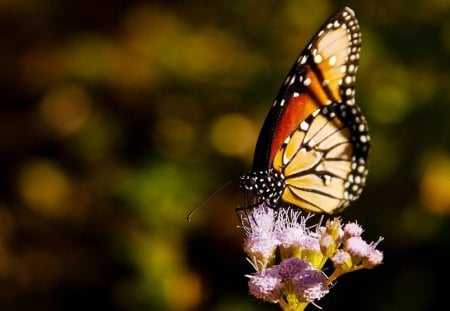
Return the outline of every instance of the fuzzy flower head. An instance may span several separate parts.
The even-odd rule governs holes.
[[[326,276],[319,270],[314,269],[312,265],[301,259],[293,257],[282,261],[279,265],[275,265],[265,270],[257,272],[249,276],[249,291],[253,296],[262,300],[275,303],[287,299],[294,300],[298,303],[312,302],[321,298],[328,293],[328,288]]]
[[[371,249],[369,253],[364,259],[365,263],[368,268],[372,268],[382,263],[384,255],[382,254],[384,253],[376,249]]]
[[[383,261],[384,256],[382,251],[381,251],[375,248],[379,245],[378,244],[384,239],[380,237],[378,241],[369,245],[369,250],[365,257],[363,258],[363,262],[365,266],[369,269],[381,264]]]
[[[344,226],[343,230],[346,237],[360,237],[363,232],[363,230],[361,226],[356,222],[349,222]]]
[[[279,242],[279,246],[281,257],[282,259],[294,256],[304,259],[311,263],[316,267],[319,267],[323,260],[322,254],[320,250],[320,238],[321,234],[324,230],[324,228],[317,225],[308,228],[307,222],[312,217],[309,213],[307,216],[302,216],[299,210],[288,209],[286,210],[280,210],[277,225],[277,238]]]
[[[364,241],[361,237],[350,237],[345,241],[344,246],[344,250],[346,251],[352,256],[356,258],[362,258],[366,256],[369,252],[370,251],[370,247],[368,243]]]
[[[249,290],[252,295],[261,300],[279,304],[283,310],[303,310],[310,303],[314,303],[328,293],[330,286],[341,275],[362,269],[371,269],[383,262],[383,253],[376,248],[383,238],[375,242],[366,242],[362,236],[364,229],[356,222],[349,222],[344,224],[342,220],[336,217],[328,220],[322,225],[323,216],[318,220],[311,214],[303,215],[299,209],[288,207],[271,208],[263,203],[258,206],[239,211],[242,225],[246,235],[244,242],[244,250],[256,271],[249,276]],[[326,275],[322,270],[327,262],[331,262],[334,269],[328,270]]]
[[[310,270],[314,269],[312,265],[309,263],[301,259],[294,257],[285,260],[280,263],[278,267],[278,271],[279,275],[284,279],[282,280],[288,281],[292,279],[297,275],[304,273],[304,271]]]
[[[241,222],[243,228],[247,234],[254,233],[264,233],[273,232],[277,224],[277,213],[273,208],[268,207],[264,202],[257,207],[250,210],[245,209],[240,212],[240,216]]]
[[[327,283],[327,279],[322,271],[314,270],[308,270],[303,273],[296,276],[294,278],[292,281],[294,285],[296,295],[300,301],[312,302],[315,300],[319,300],[329,292],[329,289]]]
[[[347,252],[342,250],[338,250],[331,258],[331,260],[335,268],[336,269],[340,270],[344,273],[349,271],[352,269],[353,265],[352,259],[351,255]]]
[[[279,274],[282,278],[285,285],[285,295],[294,295],[299,302],[311,302],[322,297],[328,292],[327,279],[325,275],[320,270],[316,270],[311,264],[301,259],[293,257],[282,261],[278,267]]]
[[[248,257],[252,259],[254,266],[259,270],[264,268],[275,258],[275,251],[278,245],[275,229],[276,223],[276,212],[268,207],[264,204],[262,204],[258,207],[250,211],[245,211],[245,214],[241,214],[241,223],[247,235],[244,240],[243,247]]]
[[[249,276],[249,290],[250,294],[257,298],[268,302],[277,303],[281,297],[283,285],[282,280],[276,268],[269,268],[269,269],[257,272],[254,274]]]
[[[271,263],[275,256],[275,252],[278,244],[276,237],[273,232],[263,233],[265,232],[257,232],[251,233],[244,239],[243,247],[248,257],[252,259],[257,268],[258,271],[266,267]]]

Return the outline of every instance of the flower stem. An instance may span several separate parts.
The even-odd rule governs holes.
[[[332,274],[329,276],[327,281],[326,282],[328,286],[334,282],[339,276],[343,274],[341,270],[335,269],[337,270],[334,270]]]
[[[309,303],[307,302],[298,302],[298,301],[295,297],[290,297],[294,299],[289,299],[289,297],[285,297],[287,298],[287,302],[285,299],[280,299],[278,304],[283,311],[303,311]]]
[[[365,266],[361,264],[362,265],[355,266],[348,270],[349,271],[345,271],[338,269],[334,270],[332,274],[328,277],[327,284],[328,285],[329,285],[333,282],[340,276],[346,273],[357,271],[362,269],[366,268]]]

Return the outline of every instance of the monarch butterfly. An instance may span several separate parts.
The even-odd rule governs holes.
[[[338,11],[322,26],[302,52],[290,70],[264,122],[256,145],[252,171],[240,177],[240,187],[254,193],[259,199],[274,208],[286,205],[292,205],[311,212],[332,214],[342,210],[359,197],[364,186],[368,170],[367,160],[370,143],[367,123],[359,108],[355,103],[355,76],[357,69],[361,44],[361,35],[359,25],[354,13],[350,8],[343,8]]]

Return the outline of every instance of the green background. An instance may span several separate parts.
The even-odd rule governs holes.
[[[431,310],[447,303],[450,225],[450,1],[258,1],[111,1],[1,0],[0,5],[0,302],[1,310],[83,310],[87,308],[114,310],[277,310],[277,306],[259,302],[248,296],[245,274],[253,272],[241,248],[243,234],[233,209],[244,203],[244,195],[234,183],[200,207],[189,224],[185,219],[189,210],[227,181],[235,179],[250,169],[253,150],[260,126],[288,69],[311,36],[332,12],[346,4],[356,11],[364,38],[357,80],[357,101],[369,122],[372,144],[368,182],[361,198],[342,213],[343,221],[356,220],[365,228],[364,237],[370,241],[385,236],[380,248],[385,252],[385,263],[373,270],[356,272],[340,278],[329,294],[318,303],[326,310]]]

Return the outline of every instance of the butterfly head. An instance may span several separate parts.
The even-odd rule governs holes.
[[[257,196],[259,200],[265,201],[269,206],[274,207],[276,206],[285,187],[284,176],[277,172],[272,169],[260,171],[254,171],[240,177],[239,184],[241,188],[251,192]]]

